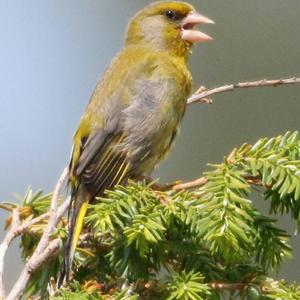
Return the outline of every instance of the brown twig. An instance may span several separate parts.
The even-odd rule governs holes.
[[[212,283],[208,284],[212,289],[224,291],[224,290],[237,291],[241,291],[248,287],[248,284],[244,283]]]
[[[187,189],[191,189],[200,187],[205,185],[208,181],[209,180],[205,177],[200,177],[202,178],[196,179],[196,180],[184,183],[181,183],[173,186],[172,189],[173,190],[177,191]]]
[[[203,186],[208,183],[208,179],[206,177],[202,177],[198,179],[196,179],[196,180],[178,184],[177,185],[173,185],[170,189],[171,190],[177,191],[191,189],[199,188]],[[263,185],[262,181],[258,178],[252,177],[246,175],[244,178],[245,178],[247,182],[251,185],[258,186],[263,186]]]
[[[276,87],[282,85],[300,84],[300,78],[293,77],[293,78],[286,79],[266,80],[266,79],[258,81],[246,82],[239,83],[235,84],[231,84],[223,86],[209,90],[203,90],[203,87],[195,93],[188,99],[187,103],[190,104],[197,102],[212,103],[212,101],[208,101],[211,96],[214,95],[227,92],[231,92],[237,89],[247,88],[270,87]]]
[[[244,175],[244,177],[248,183],[254,186],[260,187],[263,186],[263,182],[262,181],[259,177],[251,176],[246,175],[245,177]],[[266,186],[267,188],[271,188],[273,186]]]
[[[20,276],[13,287],[6,300],[15,300],[20,298],[27,284],[30,279],[32,274],[49,258],[50,254],[54,254],[57,250],[53,241],[51,236],[57,225],[66,211],[70,204],[71,200],[69,196],[58,209],[57,206],[60,191],[68,175],[68,167],[62,173],[60,178],[57,183],[55,187],[51,202],[50,208],[50,212],[49,221],[47,226],[38,244],[36,249],[33,254],[25,265]]]
[[[9,212],[12,212],[14,208],[14,206],[9,204],[1,203],[0,204],[0,208]]]
[[[208,183],[208,179],[206,177],[202,177],[198,179],[196,179],[196,180],[178,184],[171,186],[170,190],[178,191],[183,190],[198,188],[202,187],[203,186]],[[246,175],[245,174],[244,178],[250,185],[257,186],[263,186],[263,182],[259,178]]]

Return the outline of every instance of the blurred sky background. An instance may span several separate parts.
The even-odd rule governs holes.
[[[14,200],[13,192],[24,194],[28,186],[49,192],[68,161],[71,149],[71,139],[79,120],[98,79],[122,45],[124,32],[128,20],[137,10],[152,2],[147,0],[0,0],[0,148],[0,200]],[[206,26],[202,29],[214,37],[215,41],[195,48],[191,61],[191,66],[196,88],[203,84],[209,88],[228,83],[267,78],[282,78],[300,75],[300,0],[196,0],[191,2],[198,10],[216,21],[216,26]],[[189,107],[183,123],[181,133],[171,154],[166,161],[162,163],[155,176],[165,182],[180,178],[186,180],[201,176],[208,162],[219,162],[235,147],[245,142],[254,142],[260,137],[277,135],[289,130],[299,130],[300,85],[285,87],[243,90],[214,97],[214,106],[196,104]],[[297,260],[284,265],[280,275],[299,282],[300,269],[299,238],[293,238]],[[18,259],[18,249],[17,244],[7,255],[8,282],[12,283],[21,265]],[[287,217],[281,219],[280,225],[288,228],[293,234],[294,226]],[[255,205],[264,208],[268,207],[259,198]],[[1,212],[1,229],[6,215]]]

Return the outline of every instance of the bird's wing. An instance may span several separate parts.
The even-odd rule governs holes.
[[[144,66],[143,59],[137,59],[135,55],[122,51],[117,57],[105,74],[101,82],[97,85],[78,130],[74,137],[74,146],[73,153],[70,165],[70,175],[73,186],[77,187],[82,183],[87,189],[91,197],[102,194],[105,189],[110,189],[115,185],[121,183],[126,177],[130,169],[130,164],[127,159],[126,153],[121,151],[116,150],[116,145],[120,144],[125,138],[121,125],[122,111],[127,108],[130,103],[132,96],[132,87],[135,80],[134,75],[140,72],[142,75],[144,71]]]
[[[90,196],[101,195],[105,189],[110,189],[121,182],[126,176],[129,170],[130,164],[125,153],[120,151],[116,151],[115,147],[125,138],[122,132],[113,132],[105,137],[101,143],[89,144],[83,151],[83,156],[86,153],[94,152],[94,156],[87,155],[87,158],[80,160],[79,171],[81,171],[81,181],[92,195]],[[97,134],[91,138],[101,139],[101,134]]]
[[[130,163],[127,159],[127,154],[121,151],[116,151],[116,145],[121,143],[126,137],[123,131],[122,124],[122,112],[131,105],[136,93],[135,88],[137,82],[142,78],[151,76],[153,68],[149,70],[148,65],[153,65],[153,58],[148,54],[143,51],[138,52],[133,49],[124,49],[116,58],[104,75],[101,82],[97,85],[78,130],[74,137],[74,146],[73,153],[70,165],[70,180],[76,188],[82,183],[91,191],[91,196],[99,195],[106,189],[110,189],[115,185],[122,182],[125,178],[130,170]]]
[[[121,102],[112,112],[112,116],[111,121],[100,124],[91,130],[87,129],[77,131],[74,137],[74,143],[73,152],[70,164],[70,181],[72,188],[72,204],[69,211],[69,235],[66,243],[65,260],[64,266],[61,272],[60,281],[68,280],[71,272],[73,258],[78,240],[83,226],[83,222],[88,206],[89,201],[96,196],[102,196],[104,191],[113,187],[125,178],[129,169],[129,163],[126,159],[126,155],[119,151],[115,151],[114,146],[122,140],[123,136],[122,132],[118,130],[118,125],[122,108]]]
[[[105,189],[109,189],[120,182],[124,177],[129,168],[129,164],[126,160],[126,154],[120,151],[116,151],[116,145],[122,142],[124,135],[119,127],[121,111],[126,107],[121,100],[114,97],[110,99],[111,104],[104,103],[100,104],[101,113],[97,118],[97,111],[100,107],[92,107],[91,110],[95,110],[94,115],[96,126],[94,125],[89,132],[87,138],[85,133],[79,130],[75,135],[74,141],[74,148],[71,163],[71,176],[75,177],[77,181],[77,187],[82,183],[89,194],[91,200],[94,196],[103,194]],[[103,118],[106,122],[99,122],[97,125],[97,119]],[[97,92],[92,97],[98,97]],[[84,125],[85,120],[81,121]]]

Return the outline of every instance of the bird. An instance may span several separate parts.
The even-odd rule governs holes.
[[[73,138],[73,146],[69,169],[69,184],[71,191],[71,203],[69,209],[69,222],[62,276],[64,282],[69,282],[76,245],[83,227],[83,222],[89,204],[99,197],[103,197],[106,190],[112,189],[117,185],[126,185],[129,179],[139,178],[143,176],[149,176],[160,161],[165,157],[174,141],[186,109],[186,104],[192,88],[192,77],[188,66],[188,62],[194,43],[211,41],[212,37],[194,28],[201,23],[214,24],[212,20],[196,11],[194,7],[188,3],[179,1],[161,1],[152,3],[137,13],[129,22],[125,35],[124,45],[112,62],[97,85],[92,95]]]

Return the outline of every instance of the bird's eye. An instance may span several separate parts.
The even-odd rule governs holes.
[[[176,12],[172,10],[169,10],[165,12],[165,16],[169,19],[173,21],[177,20],[178,18]]]

